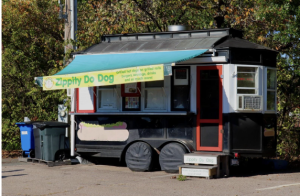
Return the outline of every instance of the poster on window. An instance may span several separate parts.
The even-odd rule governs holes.
[[[122,97],[139,97],[140,95],[141,83],[139,82],[135,83],[131,83],[123,84],[121,86],[121,93]]]
[[[128,109],[138,109],[139,107],[139,97],[125,97],[125,108]]]
[[[125,92],[126,93],[136,93],[137,91],[137,83],[130,83],[128,84],[124,84]]]

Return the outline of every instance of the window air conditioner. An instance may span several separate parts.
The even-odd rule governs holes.
[[[262,110],[262,96],[254,95],[237,95],[237,110]]]

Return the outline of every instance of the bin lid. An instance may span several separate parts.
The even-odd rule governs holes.
[[[42,129],[49,127],[69,127],[69,124],[68,123],[53,121],[33,121],[29,122],[26,122],[26,124],[31,124],[36,126],[37,128]]]
[[[19,126],[24,125],[32,125],[27,123],[27,122],[19,122],[15,124]]]
[[[14,124],[18,125],[26,125],[26,123],[24,122],[18,122]]]

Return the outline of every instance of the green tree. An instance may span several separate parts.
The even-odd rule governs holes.
[[[280,52],[277,61],[278,73],[278,109],[279,113],[278,124],[278,151],[284,157],[289,158],[299,155],[299,137],[296,137],[295,122],[295,117],[290,115],[299,109],[300,103],[299,71],[300,3],[295,0],[163,0],[79,0],[78,4],[78,26],[76,46],[79,51],[94,44],[101,42],[101,35],[108,34],[167,31],[167,26],[175,24],[186,24],[192,29],[216,28],[229,27],[244,30],[244,38],[251,41],[271,48]],[[3,3],[3,57],[2,64],[3,84],[2,88],[3,120],[3,144],[7,146],[10,141],[9,137],[18,139],[18,130],[14,123],[22,120],[24,116],[46,120],[56,118],[56,106],[65,95],[64,91],[43,92],[41,88],[34,85],[32,81],[34,76],[52,75],[62,68],[63,50],[63,22],[57,19],[58,13],[58,7],[55,1],[37,0],[31,1],[11,1]]]
[[[11,1],[3,2],[2,14],[2,149],[9,150],[20,149],[20,139],[19,128],[14,124],[17,122],[23,122],[25,115],[33,120],[53,120],[57,119],[57,104],[61,103],[65,96],[65,91],[44,91],[34,83],[34,77],[39,76],[53,75],[61,69],[63,64],[62,61],[64,54],[64,43],[63,39],[64,25],[63,21],[58,19],[58,14],[59,8],[56,1],[42,0],[27,0],[23,1]]]

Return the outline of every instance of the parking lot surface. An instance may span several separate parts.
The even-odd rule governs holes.
[[[119,196],[137,196],[170,195],[174,196],[191,195],[235,195],[269,195],[273,196],[278,195],[291,195],[300,196],[300,171],[287,171],[263,173],[256,173],[244,175],[242,172],[225,178],[214,179],[210,179],[191,177],[187,177],[186,181],[180,181],[175,178],[179,174],[170,174],[162,171],[146,172],[133,172],[124,166],[119,165],[117,160],[112,160],[108,163],[102,164],[79,164],[49,167],[46,165],[38,163],[31,163],[19,162],[18,159],[2,159],[2,195],[11,195],[15,196],[36,195],[73,195],[99,195],[108,196],[112,195]]]

